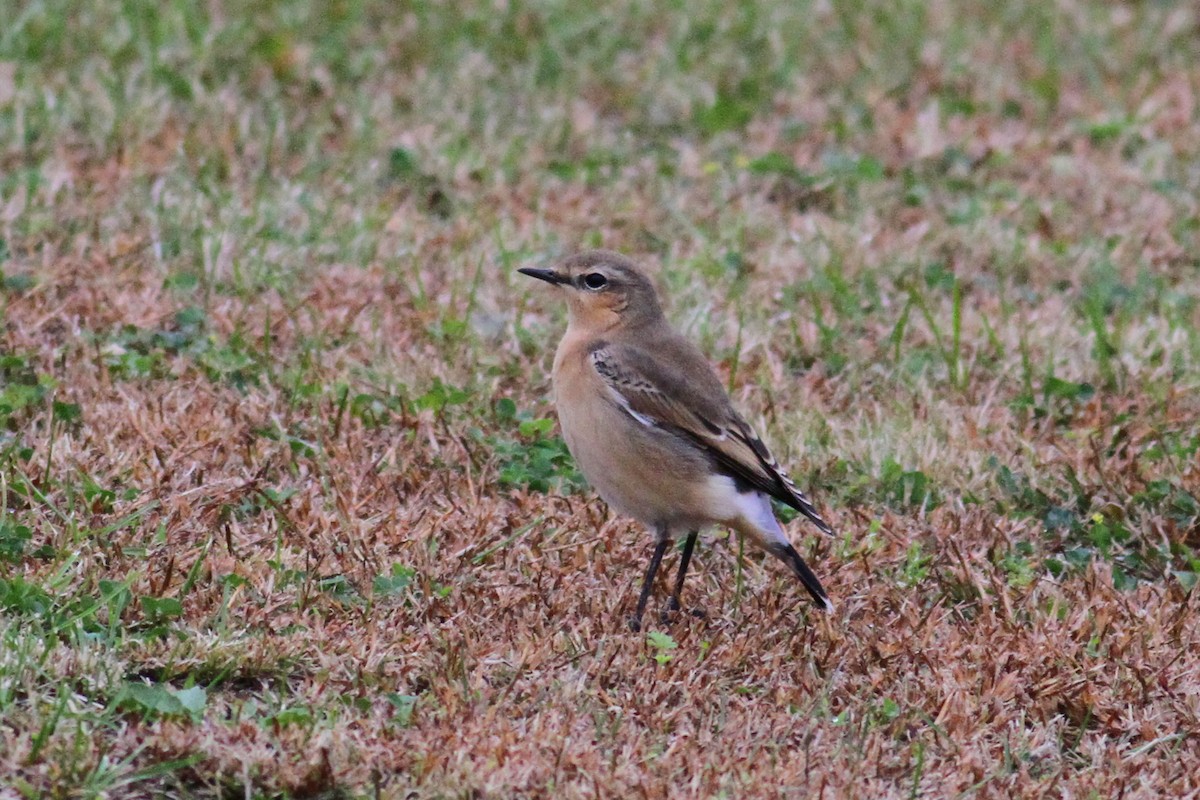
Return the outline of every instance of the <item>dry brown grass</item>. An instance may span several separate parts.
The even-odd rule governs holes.
[[[35,8],[22,34],[48,41],[37,53],[0,38],[0,139],[0,223],[5,391],[41,379],[37,402],[5,411],[2,538],[24,525],[31,539],[0,563],[0,796],[465,796],[1180,797],[1200,794],[1200,652],[1195,585],[1200,547],[1200,242],[1197,235],[1200,75],[1186,58],[1199,29],[1194,8],[1058,3],[1031,27],[1005,9],[935,2],[921,7],[812,8],[802,35],[793,10],[764,4],[753,21],[718,6],[681,15],[626,6],[602,32],[560,9],[471,7],[472,28],[446,9],[397,13],[368,4],[319,36],[303,5],[278,16],[198,11],[205,46],[180,37],[187,11],[167,5],[156,51],[192,88],[186,97],[101,36],[93,58],[67,52]],[[521,459],[558,440],[518,431],[501,400],[534,418],[549,416],[547,370],[562,312],[527,296],[512,269],[590,243],[631,252],[656,269],[674,319],[710,353],[745,409],[843,536],[824,540],[790,523],[837,607],[818,615],[786,572],[716,531],[704,537],[684,598],[709,613],[652,625],[676,646],[626,629],[650,539],[587,492],[538,491]],[[739,76],[760,92],[742,132],[721,131],[697,113]],[[199,710],[157,709],[129,699],[130,684],[207,691]],[[137,15],[97,2],[65,31],[119,30]],[[538,41],[579,49],[559,78],[537,78]],[[710,22],[718,35],[688,68],[661,53],[688,52]],[[429,393],[437,385],[466,390],[441,409]],[[155,599],[174,599],[180,613],[156,612]],[[758,160],[779,153],[795,170]]]

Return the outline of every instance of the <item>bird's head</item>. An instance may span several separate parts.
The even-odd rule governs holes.
[[[657,320],[663,316],[656,292],[650,279],[629,259],[618,253],[605,250],[590,250],[568,257],[550,269],[522,268],[517,271],[561,288],[566,292],[571,326],[599,332],[618,326],[628,326]]]

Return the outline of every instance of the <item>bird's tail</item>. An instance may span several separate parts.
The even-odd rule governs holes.
[[[772,545],[770,552],[789,566],[816,602],[826,611],[833,611],[833,605],[818,579],[793,546],[789,542]]]
[[[758,545],[788,565],[817,603],[826,611],[832,611],[833,606],[820,582],[793,546],[775,517],[767,496],[759,492],[739,494],[741,515],[730,522],[733,527],[751,538]]]

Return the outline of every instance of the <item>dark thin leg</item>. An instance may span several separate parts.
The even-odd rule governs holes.
[[[629,622],[631,630],[636,631],[640,630],[642,619],[647,602],[652,590],[654,580],[663,556],[670,543],[668,538],[662,536],[657,543],[645,576],[644,582],[639,597],[635,616]]]
[[[698,535],[698,531],[691,531],[686,538],[676,579],[673,593],[668,603],[668,611],[677,611],[681,608],[680,597],[693,551]]]

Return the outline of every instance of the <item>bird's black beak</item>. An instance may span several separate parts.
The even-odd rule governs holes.
[[[547,282],[553,285],[561,285],[569,282],[567,278],[552,270],[547,269],[525,268],[521,268],[517,270],[522,274]]]

